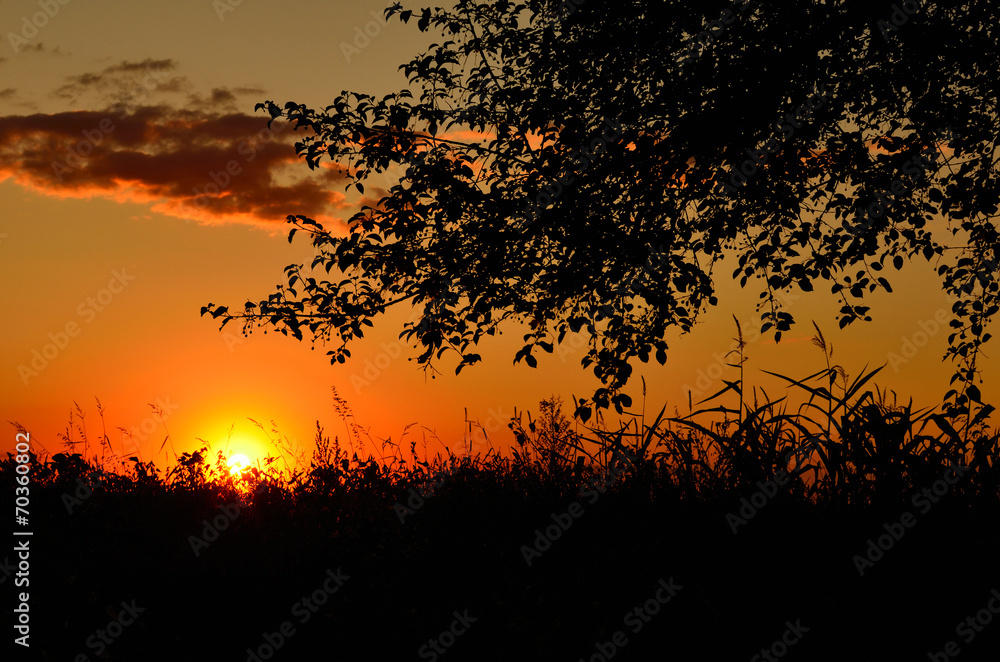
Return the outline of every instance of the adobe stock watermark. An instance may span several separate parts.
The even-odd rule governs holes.
[[[693,387],[689,384],[684,384],[681,391],[687,394],[692,398],[699,398],[720,381],[724,374],[725,369],[733,366],[729,362],[730,355],[739,354],[739,339],[733,339],[726,354],[712,353],[713,362],[704,368],[699,368],[696,373]],[[752,324],[740,328],[747,329],[743,337],[745,345],[752,345],[764,337],[762,329],[763,325],[761,321],[757,320]],[[774,297],[785,310],[801,299],[801,295],[790,292],[775,292]]]
[[[890,41],[890,33],[899,31],[902,26],[907,23],[910,17],[927,4],[926,0],[905,0],[901,3],[892,5],[893,10],[888,19],[880,19],[877,24],[883,37],[886,42]]]
[[[305,624],[328,602],[331,596],[337,593],[350,578],[338,567],[335,573],[332,569],[327,569],[323,584],[309,595],[303,597],[291,606],[291,615],[297,617],[299,624]],[[277,631],[262,634],[263,642],[252,649],[247,647],[247,662],[265,662],[271,659],[287,640],[296,634],[296,628],[291,620],[285,620],[279,626]]]
[[[939,309],[931,320],[920,320],[917,325],[921,328],[908,337],[904,336],[900,337],[901,342],[898,354],[894,352],[888,352],[886,357],[894,373],[898,373],[901,365],[904,365],[917,355],[919,349],[923,347],[943,328],[948,328],[948,312],[944,309]]]
[[[579,7],[585,4],[586,0],[562,0],[557,9],[553,14],[558,14],[559,20],[564,20],[576,12]]]
[[[437,489],[445,483],[446,479],[457,471],[459,467],[452,467],[446,470],[436,472],[426,480],[415,487],[408,488],[408,497],[406,505],[398,501],[394,504],[393,509],[399,519],[401,524],[405,523],[405,518],[413,514],[425,505],[426,501],[435,495]]]
[[[683,68],[692,63],[704,53],[710,45],[726,31],[727,27],[736,21],[736,17],[733,11],[727,8],[723,10],[721,17],[708,23],[704,30],[688,39],[681,52],[677,57],[676,61]],[[737,11],[741,11],[750,5],[750,0],[737,0]]]
[[[491,408],[486,411],[488,415],[484,423],[478,419],[474,421],[468,419],[464,422],[468,425],[468,432],[463,434],[463,444],[467,444],[470,450],[489,448],[489,434],[500,432],[505,428],[509,428],[512,414],[504,412],[502,407]]]
[[[371,10],[369,15],[373,16],[374,20],[366,22],[364,26],[354,26],[354,34],[353,45],[343,41],[339,44],[340,49],[344,56],[347,63],[351,63],[351,58],[358,55],[371,44],[372,39],[378,37],[387,24],[387,19],[376,10]]]
[[[769,154],[776,155],[782,150],[784,143],[794,137],[796,130],[813,121],[813,112],[823,108],[829,100],[831,94],[826,91],[825,85],[818,85],[815,93],[806,98],[806,102],[794,111],[785,113],[773,126],[781,135],[779,140],[773,137],[761,148],[745,150],[749,158],[741,163],[729,176],[728,181],[724,179],[718,180],[719,186],[716,193],[720,195],[735,193],[747,183],[769,161]]]
[[[752,493],[749,498],[745,496],[741,497],[738,513],[731,512],[726,515],[726,520],[735,536],[738,532],[738,527],[747,525],[771,500],[775,498],[781,489],[807,470],[806,460],[810,458],[816,449],[816,443],[820,438],[810,435],[801,445],[787,452],[783,462],[787,466],[795,459],[795,469],[789,470],[783,468],[778,470],[772,478],[763,483],[757,481],[758,490]]]
[[[381,350],[373,359],[369,358],[365,360],[363,369],[360,375],[356,372],[351,375],[350,380],[356,394],[360,394],[364,388],[369,386],[380,377],[396,358],[400,357],[408,346],[398,339],[389,343],[380,343]]]
[[[213,0],[212,5],[221,23],[225,20],[227,14],[234,11],[239,6],[242,4],[243,0]]]
[[[29,522],[31,488],[30,473],[35,456],[31,449],[30,433],[21,429],[16,436],[15,450],[18,454],[7,453],[8,461],[16,462],[15,469],[17,486],[14,491],[16,496],[12,501],[14,505],[14,521],[21,527],[27,527]],[[20,635],[14,638],[15,644],[30,648],[31,610],[31,597],[29,591],[23,590],[15,595],[16,606],[13,611],[15,623],[12,628]],[[30,587],[31,577],[31,538],[18,538],[21,542],[13,546],[13,550],[17,556],[17,571],[14,586],[25,588]],[[15,569],[5,558],[4,581]],[[31,536],[34,532],[21,530],[12,534],[16,536]]]
[[[15,602],[18,606],[12,611],[15,615],[16,623],[13,627],[20,636],[14,638],[14,643],[30,649],[31,608],[30,603],[30,595],[28,591],[22,591],[16,594]],[[30,539],[21,539],[22,541],[13,548],[19,557],[17,578],[14,584],[19,587],[28,587],[30,583]]]
[[[180,408],[180,405],[172,403],[170,397],[165,398],[157,398],[155,403],[148,403],[152,409],[152,413],[143,419],[138,425],[128,429],[120,427],[117,429],[127,436],[129,443],[128,448],[123,444],[123,455],[139,452],[138,444],[146,441],[150,435],[157,431],[176,410]]]
[[[637,282],[645,277],[653,281],[659,274],[659,269],[668,262],[668,255],[662,244],[654,248],[648,244],[649,256],[645,263],[638,273],[634,273],[617,285],[609,294],[612,299],[631,297],[636,296],[635,287]],[[574,332],[570,337],[555,345],[554,352],[559,358],[561,362],[565,363],[574,350],[585,347],[588,343],[579,332]],[[594,325],[602,319],[610,318],[614,313],[614,307],[611,301],[606,301],[602,305],[589,309],[587,318],[588,330],[594,331]]]
[[[34,348],[31,353],[31,361],[27,364],[19,364],[17,370],[24,385],[28,385],[30,380],[38,376],[68,347],[71,339],[79,336],[83,327],[75,320],[67,323],[62,329],[48,335],[49,342],[38,348]],[[88,297],[76,307],[76,314],[83,319],[83,324],[90,324],[136,277],[126,273],[126,267],[120,270],[114,270],[107,286],[99,291],[95,296]]]
[[[786,629],[779,639],[774,641],[769,647],[760,649],[759,652],[750,658],[750,662],[758,662],[762,660],[768,662],[772,662],[783,657],[788,653],[789,649],[800,641],[804,633],[808,632],[810,628],[802,625],[800,619],[796,619],[794,624],[789,621],[785,621]]]
[[[625,614],[623,618],[623,625],[629,628],[633,635],[638,634],[677,594],[684,587],[675,583],[672,576],[669,580],[659,579],[656,590],[651,597]],[[619,650],[629,643],[629,639],[624,630],[618,629],[607,642],[595,642],[594,647],[596,651],[587,658],[580,657],[577,662],[607,662],[616,656]]]
[[[88,158],[117,127],[111,117],[103,117],[94,128],[81,130],[82,139],[68,148],[62,161],[52,161],[51,166],[57,181],[62,183],[64,176],[83,166]],[[118,119],[123,120],[152,90],[156,89],[168,75],[162,71],[163,67],[154,68],[147,66],[146,74],[126,96],[123,102],[123,109]]]
[[[237,346],[244,344],[247,340],[246,336],[242,333],[238,334],[228,330],[223,330],[221,337],[225,344],[230,354],[235,354]]]
[[[526,204],[522,216],[528,220],[522,227],[522,231],[527,229],[539,218],[541,211],[560,198],[566,188],[576,180],[576,176],[586,171],[598,156],[608,151],[610,145],[622,137],[620,121],[605,118],[604,123],[606,127],[602,130],[601,134],[569,155],[570,161],[576,165],[572,168],[567,168],[557,173],[555,182],[544,187],[544,192],[537,195],[533,201],[526,197]]]
[[[224,166],[217,171],[209,170],[208,177],[211,181],[200,187],[193,187],[194,196],[192,202],[198,209],[204,209],[209,205],[207,197],[217,197],[231,185],[235,177],[243,173],[243,166],[235,159],[231,159]],[[291,123],[287,121],[281,122],[275,119],[270,125],[263,128],[252,139],[241,141],[237,146],[236,152],[244,157],[244,163],[251,163],[266,148],[267,144],[275,140],[275,135],[284,132]]]
[[[563,513],[551,513],[550,518],[553,522],[543,529],[536,529],[532,545],[521,545],[520,550],[527,566],[531,567],[533,563],[552,547],[553,543],[572,527],[573,523],[585,513],[584,508],[579,502],[574,499]],[[588,505],[593,505],[607,491],[608,487],[634,463],[635,458],[627,451],[616,449],[613,456],[612,466],[600,475],[587,482],[576,494],[586,499]]]
[[[905,535],[908,529],[916,525],[918,519],[911,511],[905,511],[897,521],[883,524],[884,533],[868,540],[864,555],[856,554],[852,560],[860,576],[864,576],[866,571],[875,566]],[[966,465],[952,463],[944,476],[933,483],[930,487],[926,487],[911,498],[911,503],[922,515],[926,515],[950,490],[952,486],[958,483],[969,469]]]
[[[115,131],[115,125],[110,118],[105,117],[101,119],[96,128],[92,129],[85,129],[81,132],[84,138],[68,149],[63,161],[52,161],[51,166],[54,174],[58,182],[62,183],[65,175],[72,172],[83,165],[87,157],[102,143],[106,136]]]
[[[417,651],[420,659],[426,659],[434,662],[456,643],[458,637],[466,633],[471,625],[479,619],[470,616],[468,610],[463,610],[462,614],[457,611],[453,612],[454,619],[450,625],[436,637],[428,639],[426,644],[422,645]]]
[[[61,499],[68,514],[72,515],[74,509],[80,506],[83,502],[91,497],[95,488],[99,486],[102,479],[101,471],[97,470],[88,473],[85,477],[78,477],[75,492],[71,494],[67,492],[62,495]]]
[[[411,166],[418,166],[423,165],[432,150],[426,149],[418,152],[415,146],[409,149],[401,158],[397,166],[401,168]],[[383,185],[386,190],[399,183],[400,178],[394,178],[390,173],[389,167],[378,172],[380,179],[378,183]],[[375,173],[368,175],[365,180],[366,186],[370,186]]]
[[[350,381],[355,390],[356,394],[360,394],[363,388],[371,386],[396,359],[403,355],[410,347],[402,338],[403,332],[400,337],[388,343],[380,343],[381,351],[372,358],[365,359],[361,373],[355,372],[350,376]],[[411,313],[407,322],[416,325],[416,329],[423,334],[432,323],[437,314],[432,311],[421,318],[422,314],[420,310],[415,308]],[[456,304],[460,298],[458,294],[442,288],[433,298],[437,305],[452,306]]]
[[[959,622],[955,628],[956,636],[961,638],[966,645],[971,644],[992,622],[995,616],[1000,614],[1000,590],[993,588],[990,593],[990,598],[985,607]],[[963,651],[955,640],[950,640],[944,646],[942,652],[930,651],[926,654],[931,662],[946,662],[951,658],[957,656]]]
[[[648,278],[653,279],[659,275],[659,269],[668,262],[668,254],[661,243],[655,248],[647,244],[649,255],[645,263],[638,273],[634,273],[620,283],[611,293],[612,298],[631,296],[636,283],[644,276]],[[611,302],[606,302],[601,306],[590,311],[590,325],[599,320],[598,315],[602,315],[606,318],[611,316],[615,312]]]
[[[926,176],[928,170],[933,168],[940,153],[938,144],[934,144],[922,151],[904,164],[901,168],[903,175],[891,182],[889,188],[875,194],[875,201],[868,205],[863,216],[858,213],[853,224],[845,223],[845,229],[856,236],[860,236],[866,233],[872,226],[875,220],[881,218],[892,205],[892,200],[887,196],[898,197],[910,194],[912,186],[905,183],[903,177],[911,177],[914,185]],[[951,129],[949,128],[935,130],[935,138],[939,141],[946,141],[952,139]]]
[[[200,556],[201,552],[213,542],[219,538],[221,532],[226,530],[239,516],[241,510],[238,503],[234,502],[219,506],[220,513],[210,521],[206,519],[202,521],[203,526],[200,537],[193,535],[189,536],[188,541],[195,556]]]
[[[146,609],[136,605],[135,599],[130,602],[121,601],[121,609],[116,618],[87,638],[85,642],[88,648],[94,650],[94,655],[101,657],[105,655],[105,651],[119,638],[123,635],[125,628],[133,624]],[[89,662],[90,656],[81,653],[74,658],[74,662]]]
[[[63,6],[67,5],[72,0],[38,0],[37,4],[41,10],[33,13],[30,17],[26,15],[21,18],[21,28],[19,33],[9,32],[7,36],[15,55],[34,38],[38,35],[39,31],[48,25],[50,20],[58,14]]]
[[[121,96],[121,100],[116,102],[115,106],[122,109],[117,119],[124,119],[136,109],[139,105],[145,101],[149,94],[160,86],[165,78],[171,75],[165,71],[173,67],[169,60],[161,61],[148,61],[141,80],[137,79],[134,85]]]
[[[13,563],[11,563],[9,555],[0,562],[0,584],[5,583],[14,573],[15,567]]]

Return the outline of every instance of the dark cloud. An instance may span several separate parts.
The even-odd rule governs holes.
[[[7,88],[0,90],[0,100],[9,99],[13,97],[16,93],[16,89],[12,88]]]
[[[172,59],[158,59],[148,58],[141,61],[123,61],[98,70],[66,77],[67,82],[52,92],[53,96],[76,105],[121,108],[143,105],[149,106],[161,101],[214,112],[251,112],[264,93],[263,89],[255,86],[215,87],[206,95],[193,91],[194,86],[187,77],[177,73],[178,63]],[[182,99],[172,95],[183,95]]]
[[[103,73],[108,74],[122,72],[144,72],[150,69],[163,70],[174,70],[178,67],[176,61],[172,59],[162,59],[158,60],[150,58],[144,60],[139,62],[131,62],[125,61],[107,68]]]
[[[19,56],[24,53],[34,53],[61,56],[67,56],[70,54],[61,50],[59,46],[52,48],[46,47],[42,41],[37,43],[26,43],[24,44],[18,43],[14,50]],[[1,63],[4,58],[0,58]]]
[[[265,116],[192,109],[181,110],[163,106],[141,106],[128,113],[116,109],[0,117],[0,181],[11,178],[24,186],[47,195],[62,197],[103,197],[121,201],[152,203],[156,212],[208,222],[281,222],[290,213],[331,221],[335,212],[352,208],[337,185],[345,180],[342,169],[326,168],[312,173],[295,154],[293,143],[303,137],[287,124],[276,123],[268,130]]]
[[[242,111],[251,110],[264,94],[264,89],[255,87],[237,87],[233,88],[223,87],[217,87],[212,89],[209,95],[205,96],[196,93],[188,95],[188,106],[198,108],[212,108],[218,110]]]
[[[241,87],[233,88],[233,92],[238,95],[259,96],[265,94],[265,89],[258,87],[248,87],[245,86]]]
[[[224,88],[214,88],[211,93],[211,100],[214,105],[224,105],[236,102],[236,97],[234,93]]]
[[[55,97],[75,102],[88,93],[93,94],[106,103],[112,103],[120,101],[122,97],[140,87],[144,88],[147,94],[154,90],[161,93],[180,92],[190,88],[190,84],[185,77],[176,74],[177,64],[173,59],[160,59],[146,58],[145,60],[132,62],[126,60],[107,67],[100,71],[84,73],[66,77],[67,82],[52,93]]]

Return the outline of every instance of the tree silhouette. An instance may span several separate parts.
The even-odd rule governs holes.
[[[334,232],[303,216],[288,217],[292,230],[306,232],[317,252],[310,269],[294,264],[285,269],[289,284],[238,313],[209,303],[201,312],[290,334],[337,341],[330,362],[345,362],[349,342],[390,306],[405,302],[424,306],[420,321],[406,323],[400,336],[419,341],[424,369],[450,349],[457,353],[456,373],[480,360],[475,345],[509,319],[528,323],[523,346],[513,358],[534,367],[536,350],[548,352],[571,331],[587,330],[590,348],[582,361],[603,383],[593,396],[573,405],[585,421],[594,406],[621,410],[632,402],[623,391],[632,372],[632,359],[666,361],[666,329],[688,330],[715,299],[714,270],[725,256],[739,261],[732,277],[759,290],[761,321],[778,339],[795,321],[780,305],[782,293],[826,280],[839,304],[839,325],[871,319],[864,295],[891,287],[887,269],[920,257],[935,266],[944,290],[956,296],[947,353],[958,365],[946,401],[955,410],[979,399],[976,363],[986,323],[998,310],[993,266],[998,258],[996,161],[999,11],[982,0],[954,8],[930,3],[847,0],[822,2],[605,2],[580,0],[479,3],[459,0],[455,7],[409,11],[396,4],[384,12],[425,32],[441,32],[442,39],[401,67],[409,88],[381,98],[345,91],[323,110],[268,101],[256,107],[309,131],[295,148],[313,169],[325,158],[342,169],[357,192],[396,165],[403,175],[350,219],[348,232]]]

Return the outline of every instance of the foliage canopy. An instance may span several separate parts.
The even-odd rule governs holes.
[[[976,360],[988,320],[997,312],[996,150],[1000,11],[995,3],[905,3],[909,14],[888,1],[844,0],[819,3],[623,2],[459,2],[452,7],[410,11],[395,3],[385,14],[443,37],[402,67],[410,86],[382,98],[345,91],[324,109],[266,101],[257,107],[309,131],[295,147],[310,167],[339,166],[367,204],[339,233],[302,216],[287,218],[296,231],[306,232],[317,252],[310,269],[337,275],[333,280],[318,279],[301,264],[286,268],[288,285],[240,312],[209,304],[201,312],[243,321],[245,331],[268,324],[301,340],[306,329],[316,340],[338,340],[330,361],[345,362],[349,342],[390,306],[403,302],[424,306],[422,316],[404,327],[401,337],[420,341],[424,368],[450,349],[458,353],[456,372],[481,360],[475,345],[509,319],[529,323],[515,360],[534,365],[537,350],[548,352],[570,332],[585,330],[591,340],[584,361],[604,385],[575,408],[586,419],[595,406],[625,408],[632,359],[665,361],[669,327],[687,331],[715,299],[714,270],[725,256],[739,261],[733,277],[759,290],[761,321],[779,338],[795,321],[780,305],[781,293],[825,281],[839,303],[839,326],[871,319],[864,295],[891,288],[889,270],[916,258],[934,264],[945,291],[956,296],[948,353],[959,364],[947,399],[957,408],[978,400]],[[402,175],[388,190],[372,190],[371,181],[391,168]]]

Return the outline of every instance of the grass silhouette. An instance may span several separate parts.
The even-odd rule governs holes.
[[[684,415],[634,416],[618,426],[573,427],[556,397],[543,401],[538,419],[518,413],[509,423],[517,444],[508,452],[428,454],[415,440],[384,441],[378,458],[358,450],[377,445],[355,421],[346,402],[334,394],[345,429],[344,445],[317,423],[312,457],[295,457],[275,428],[267,435],[280,454],[236,475],[229,472],[223,452],[206,447],[180,455],[165,473],[139,457],[118,458],[106,437],[91,445],[78,407],[64,437],[68,452],[31,457],[32,594],[40,660],[93,655],[86,642],[116,603],[133,599],[148,611],[105,650],[103,660],[250,659],[248,655],[287,620],[296,630],[274,654],[274,659],[343,658],[413,659],[422,645],[445,629],[456,610],[468,609],[478,622],[447,651],[448,659],[588,659],[622,627],[622,614],[646,599],[659,578],[674,577],[685,588],[614,659],[659,659],[664,653],[749,657],[778,637],[786,620],[800,618],[811,630],[794,649],[801,659],[919,659],[954,638],[955,623],[982,606],[1000,579],[998,435],[987,426],[992,407],[978,404],[959,417],[899,404],[874,384],[878,368],[849,377],[817,328],[815,343],[825,358],[824,369],[800,379],[776,375],[806,399],[793,410],[787,400],[744,388],[742,341],[730,365],[739,375]],[[958,463],[969,469],[862,577],[851,560],[910,508],[911,500]],[[351,578],[307,623],[293,619],[289,607],[316,590],[326,571],[340,567]],[[795,475],[734,534],[726,517],[782,470]],[[528,566],[522,551],[575,502],[584,511]],[[191,544],[229,503],[240,513],[195,555]],[[979,634],[962,659],[995,659],[1000,627]],[[10,454],[0,465],[5,496],[14,494],[15,462]],[[585,488],[604,487],[599,499],[585,500]],[[624,454],[634,459],[625,465],[612,466]]]

